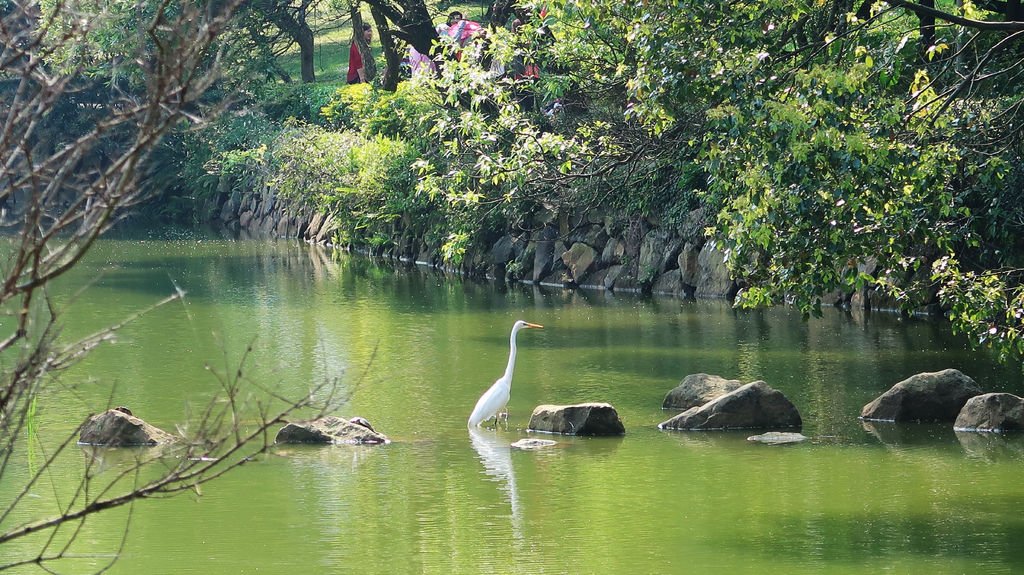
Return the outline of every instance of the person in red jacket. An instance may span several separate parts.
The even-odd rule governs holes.
[[[349,58],[349,63],[347,77],[347,83],[352,84],[366,82],[365,69],[363,65],[362,55],[360,53],[354,38],[350,45]],[[372,30],[371,26],[367,24],[363,24],[363,33],[367,44],[369,45],[372,39]]]

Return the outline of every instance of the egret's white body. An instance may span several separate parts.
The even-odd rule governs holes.
[[[492,418],[497,422],[497,418],[509,401],[511,386],[517,351],[516,338],[519,330],[529,328],[542,328],[543,326],[519,320],[513,326],[510,337],[510,352],[507,366],[503,376],[496,381],[479,399],[467,422],[470,427],[475,427]]]

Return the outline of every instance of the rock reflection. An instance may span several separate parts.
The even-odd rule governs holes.
[[[746,438],[753,434],[750,429],[742,430],[665,430],[665,435],[685,446],[707,448],[733,448],[739,446],[745,447],[750,444]]]
[[[329,476],[336,473],[337,469],[346,467],[352,471],[356,470],[380,452],[375,446],[342,444],[328,446],[311,444],[286,444],[277,446],[269,453],[275,457],[282,457],[291,461],[293,465],[307,468],[312,472]]]
[[[141,466],[164,457],[177,457],[183,451],[181,446],[167,444],[152,446],[124,446],[112,447],[77,444],[82,453],[85,466],[91,473],[100,473],[112,470],[123,470]]]
[[[925,446],[934,445],[938,442],[949,441],[952,431],[952,423],[935,423],[937,424],[878,422],[863,420],[861,422],[863,429],[882,443],[888,446]]]
[[[517,541],[523,539],[522,515],[515,475],[512,463],[510,442],[498,437],[495,432],[491,432],[471,427],[469,431],[472,447],[477,453],[484,467],[485,473],[503,485],[503,489],[506,493],[511,507],[511,517],[513,535]]]
[[[1024,454],[1024,434],[1016,433],[1006,434],[982,432],[956,431],[955,436],[968,456],[986,461],[997,461],[1007,459],[1020,459]]]

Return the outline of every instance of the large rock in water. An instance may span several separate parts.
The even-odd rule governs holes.
[[[532,431],[549,432],[570,435],[581,435],[598,436],[621,435],[625,433],[624,427],[614,407],[606,403],[584,403],[580,404],[562,406],[554,405],[543,405],[536,407],[532,414],[528,429]]]
[[[1000,433],[1006,431],[1024,430],[1024,398],[1007,393],[988,393],[971,397],[962,408],[954,424],[954,430],[959,431],[979,431]]]
[[[802,426],[801,416],[793,404],[779,391],[775,390],[763,381],[755,381],[742,386],[703,405],[692,408],[658,425],[660,429],[700,430],[760,428],[793,428]]]
[[[81,427],[79,442],[83,444],[107,446],[136,446],[165,444],[174,442],[177,438],[173,435],[147,423],[134,415],[126,407],[118,407],[90,417]]]
[[[729,380],[720,376],[700,373],[688,375],[680,381],[679,385],[668,393],[664,399],[662,409],[688,409],[702,405],[720,396],[736,390],[744,384],[738,380]]]
[[[860,417],[867,420],[899,422],[913,421],[928,422],[951,422],[955,420],[963,407],[970,398],[983,392],[973,379],[954,369],[947,369],[942,371],[916,374],[898,383],[863,408]]]
[[[389,439],[384,435],[375,431],[361,418],[355,418],[348,420],[333,416],[328,416],[316,420],[301,422],[290,422],[279,431],[275,439],[275,443],[349,444],[382,444],[389,443]]]

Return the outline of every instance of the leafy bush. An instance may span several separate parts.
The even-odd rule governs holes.
[[[334,83],[313,83],[267,84],[260,91],[258,95],[261,107],[270,119],[282,122],[293,119],[311,124],[326,125],[321,110],[331,102],[335,93],[342,89],[340,83]]]
[[[357,174],[356,192],[365,196],[379,198],[393,204],[397,212],[414,206],[408,200],[413,197],[415,182],[415,175],[411,167],[419,155],[416,149],[404,141],[378,135],[352,150],[353,164]]]
[[[336,129],[347,129],[361,132],[369,136],[385,136],[395,138],[411,139],[429,131],[421,124],[424,117],[429,117],[439,102],[437,97],[428,87],[410,82],[401,83],[395,93],[371,89],[368,84],[357,84],[338,88],[321,111],[326,124]]]
[[[315,205],[328,208],[337,207],[340,199],[355,189],[357,170],[353,161],[352,151],[361,144],[360,136],[351,132],[334,132],[312,125],[290,122],[274,141],[268,152],[268,174],[267,183],[282,197],[311,202]]]
[[[378,245],[390,236],[390,224],[412,211],[429,211],[429,200],[415,191],[415,174],[411,167],[419,155],[416,149],[404,141],[379,135],[369,138],[352,131],[334,131],[290,120],[270,142],[252,148],[221,151],[207,165],[207,169],[219,179],[226,178],[238,188],[257,192],[269,188],[282,198],[314,206],[319,211],[333,214],[342,225],[345,241]]]
[[[280,129],[260,111],[247,109],[222,114],[215,121],[200,125],[185,125],[167,137],[154,151],[147,166],[150,177],[146,179],[146,184],[154,186],[155,210],[147,210],[146,214],[163,221],[199,223],[210,220],[217,205],[216,198],[221,189],[222,179],[227,178],[237,189],[252,184],[241,176],[250,173],[240,165],[248,164],[250,159],[243,160],[243,156],[255,154],[257,150],[265,149]]]
[[[369,84],[361,83],[340,87],[336,89],[329,101],[320,111],[328,126],[335,129],[344,130],[353,130],[361,123],[359,119],[365,116],[364,110],[369,104],[372,93],[372,88]]]

